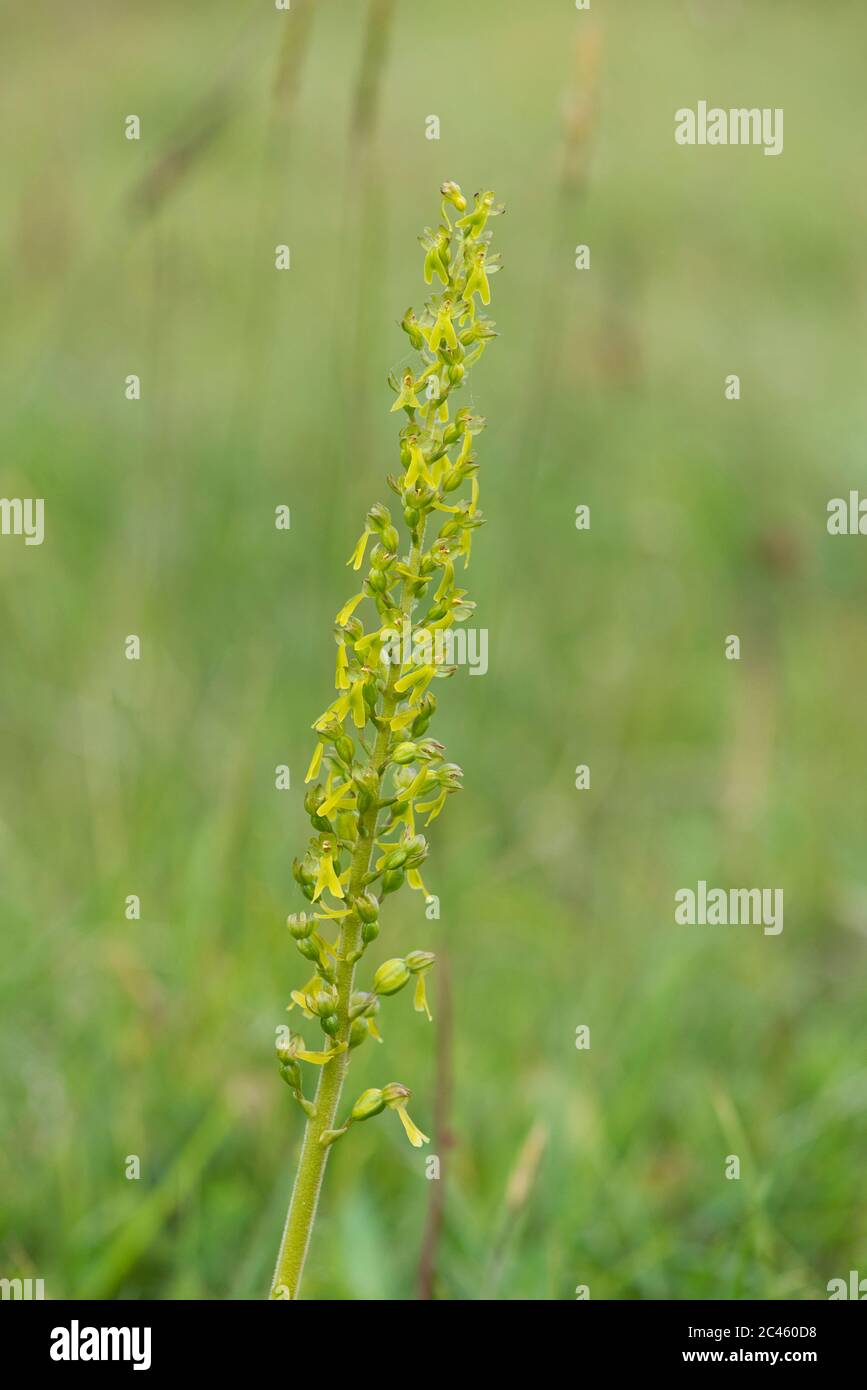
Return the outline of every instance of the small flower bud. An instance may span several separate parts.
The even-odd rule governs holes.
[[[437,772],[437,779],[441,786],[459,790],[461,786],[461,780],[463,775],[462,770],[457,764],[449,763],[443,765]]]
[[[315,923],[315,918],[312,916],[308,917],[306,913],[303,912],[298,914],[292,913],[287,918],[287,924],[293,937],[297,940],[302,940],[310,936],[313,930]]]
[[[308,787],[304,799],[304,808],[309,817],[314,828],[323,831],[327,831],[331,828],[328,819],[321,817],[318,813],[318,808],[326,799],[325,789],[318,783]]]
[[[398,891],[403,884],[405,879],[404,873],[402,869],[397,868],[384,871],[382,882],[382,895],[385,896],[391,893]]]
[[[417,835],[406,841],[404,847],[406,852],[405,869],[418,867],[426,859],[428,851],[427,841],[423,835]]]
[[[361,1018],[357,1018],[351,1023],[349,1038],[349,1048],[353,1049],[361,1045],[369,1036],[369,1031],[365,1019]]]
[[[410,741],[406,741],[398,744],[393,750],[390,756],[392,761],[399,765],[407,764],[413,761],[417,755],[417,747],[415,743]]]
[[[388,578],[386,573],[380,570],[371,570],[366,581],[369,588],[374,594],[384,594],[388,587]]]
[[[318,963],[320,954],[319,945],[310,937],[303,937],[296,940],[296,947],[301,955],[309,961]]]
[[[369,924],[377,920],[379,913],[379,904],[374,894],[365,891],[354,900],[353,906],[360,920],[364,923]]]
[[[330,984],[325,988],[317,991],[312,1000],[313,1011],[321,1016],[332,1013],[338,1004],[338,993],[336,988]]]
[[[410,977],[410,972],[404,960],[400,958],[393,958],[380,965],[375,973],[373,981],[373,991],[380,995],[388,996],[396,993],[406,985]]]
[[[422,350],[426,345],[414,311],[410,307],[401,322],[401,326],[409,337],[412,347],[418,351]]]
[[[425,951],[417,950],[409,953],[405,959],[405,963],[411,973],[417,974],[430,968],[435,962],[436,958],[433,953]]]
[[[440,191],[442,196],[460,212],[465,212],[467,205],[466,198],[464,197],[458,184],[451,180],[443,182]]]
[[[406,766],[399,766],[394,774],[394,780],[398,792],[405,792],[411,785],[415,778],[415,774],[412,769]]]
[[[334,745],[337,755],[344,764],[351,766],[354,755],[354,745],[352,740],[348,735],[342,734],[335,739]]]
[[[427,692],[421,701],[419,707],[419,711],[410,729],[411,736],[417,739],[425,734],[431,719],[436,710],[437,703],[436,698],[431,692]]]
[[[391,515],[388,508],[384,504],[377,502],[369,509],[366,518],[369,529],[381,535],[383,530],[391,524]]]
[[[303,887],[305,884],[312,886],[315,882],[315,873],[308,862],[307,855],[302,863],[297,858],[293,860],[292,870],[294,879]]]
[[[411,1091],[405,1086],[399,1083],[388,1083],[380,1092],[383,1104],[392,1108],[403,1107],[411,1098]]]
[[[325,1033],[334,1038],[339,1030],[340,1023],[338,1015],[335,1013],[320,1016],[320,1025]]]
[[[353,775],[353,780],[356,790],[357,810],[362,814],[369,809],[377,795],[379,783],[375,773],[371,768],[356,769]]]
[[[280,1064],[280,1077],[293,1089],[298,1089],[301,1084],[301,1076],[299,1064],[295,1060],[285,1062]]]
[[[375,1088],[371,1088],[364,1091],[352,1107],[350,1118],[356,1122],[368,1119],[382,1112],[385,1107],[382,1090]]]
[[[374,548],[370,557],[371,568],[378,571],[383,571],[387,570],[392,566],[394,559],[394,552],[389,550],[382,544],[377,544]]]
[[[441,755],[445,750],[445,745],[433,738],[425,738],[419,745],[419,750],[422,755],[429,759],[439,759]]]
[[[353,993],[349,1009],[349,1017],[352,1021],[359,1017],[372,1015],[378,1012],[380,1006],[380,1002],[376,994],[370,991],[360,991]]]
[[[405,848],[399,847],[388,854],[384,866],[387,870],[401,868],[407,860],[407,852]]]

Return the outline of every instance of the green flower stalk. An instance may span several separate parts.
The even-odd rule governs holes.
[[[400,323],[418,360],[388,381],[396,396],[391,411],[405,416],[399,435],[400,472],[387,477],[408,536],[404,541],[388,507],[375,503],[348,563],[356,573],[367,567],[366,576],[335,617],[336,697],[313,726],[317,741],[306,777],[305,807],[315,833],[292,872],[312,910],[288,918],[294,944],[313,972],[289,1004],[324,1034],[320,1045],[309,1050],[301,1033],[282,1028],[277,1050],[280,1073],[307,1119],[301,1154],[271,1290],[271,1298],[297,1299],[329,1152],[354,1124],[394,1109],[414,1147],[429,1141],[408,1115],[411,1091],[398,1081],[362,1092],[341,1124],[337,1116],[351,1053],[370,1038],[381,1041],[377,1020],[382,1002],[414,982],[414,1009],[431,1019],[424,979],[436,958],[426,949],[385,960],[374,970],[368,991],[356,990],[356,966],[379,935],[381,901],[405,885],[429,897],[420,871],[429,851],[424,829],[439,816],[448,796],[460,789],[461,769],[444,759],[445,748],[427,734],[437,703],[431,684],[455,671],[441,660],[442,644],[434,638],[475,611],[458,581],[455,563],[469,564],[473,534],[480,525],[478,463],[472,444],[486,423],[464,406],[451,411],[452,397],[465,387],[470,370],[497,333],[481,309],[490,302],[489,276],[499,268],[499,258],[490,254],[489,219],[503,211],[490,192],[478,193],[470,211],[457,183],[442,184],[441,222],[422,236],[425,281],[433,291],[420,316],[409,308]],[[318,1069],[315,1098],[307,1095],[302,1064]]]

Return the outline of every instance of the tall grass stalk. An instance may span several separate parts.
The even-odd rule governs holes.
[[[275,246],[291,238],[290,195],[293,166],[293,139],[304,74],[309,57],[319,0],[301,0],[281,24],[282,30],[267,107],[255,212],[251,227],[249,258],[250,274],[239,361],[244,364],[234,405],[233,435],[243,440],[247,458],[262,448],[267,413],[264,407],[271,382],[279,304],[284,302],[269,283],[262,270]]]
[[[335,317],[334,343],[341,347],[335,370],[341,385],[341,414],[344,448],[362,470],[368,466],[372,454],[371,425],[373,398],[369,364],[377,355],[379,332],[384,319],[384,281],[383,230],[386,220],[388,185],[384,176],[376,137],[384,82],[387,73],[395,0],[369,0],[348,126],[340,240],[341,252],[337,266],[333,310]],[[346,518],[336,507],[331,515],[332,529],[345,524]]]

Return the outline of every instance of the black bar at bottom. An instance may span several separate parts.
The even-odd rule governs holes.
[[[533,1306],[531,1315],[522,1304],[428,1304],[414,1313],[407,1305],[369,1304],[356,1316],[343,1304],[339,1337],[335,1322],[338,1304],[296,1306],[266,1302],[3,1302],[0,1306],[4,1358],[30,1370],[65,1376],[82,1373],[91,1378],[105,1367],[115,1374],[160,1375],[190,1368],[221,1375],[283,1372],[292,1380],[309,1374],[330,1384],[334,1374],[350,1368],[363,1376],[389,1371],[428,1381],[440,1353],[444,1371],[494,1363],[517,1349],[547,1365],[559,1342],[574,1361],[577,1376],[583,1366],[619,1370],[667,1371],[673,1368],[800,1365],[823,1371],[863,1368],[866,1322],[864,1311],[843,1301],[801,1302],[580,1302]]]

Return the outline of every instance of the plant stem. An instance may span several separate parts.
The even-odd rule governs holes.
[[[322,1133],[336,1128],[336,1117],[350,1056],[348,1048],[322,1067],[315,1099],[315,1115],[307,1121],[302,1148],[271,1289],[271,1297],[297,1300],[316,1214],[324,1174],[331,1146],[321,1144]],[[351,900],[363,891],[375,844],[381,782],[391,734],[390,722],[399,701],[393,687],[401,669],[398,662],[390,667],[379,716],[380,726],[368,766],[377,777],[377,792],[368,811],[360,817],[358,839],[352,859],[347,897]],[[361,922],[354,914],[345,919],[340,938],[340,956],[336,976],[338,1002],[335,1011],[340,1022],[335,1041],[348,1043],[350,1028],[349,1010],[355,975],[355,955],[361,944]],[[403,582],[400,610],[404,618],[411,613],[414,599],[415,580],[408,577]],[[422,526],[412,547],[408,567],[414,577],[418,576],[424,530]]]

